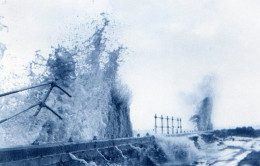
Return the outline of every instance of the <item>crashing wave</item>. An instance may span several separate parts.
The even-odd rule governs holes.
[[[0,128],[2,135],[0,139],[0,147],[30,144],[36,141],[42,143],[76,141],[82,141],[91,139],[95,136],[98,138],[108,138],[132,136],[132,129],[129,112],[130,98],[130,93],[127,87],[121,83],[118,74],[119,65],[124,48],[120,45],[115,48],[111,47],[108,39],[108,35],[109,20],[104,17],[99,25],[97,25],[94,34],[86,40],[73,41],[73,47],[67,47],[59,45],[57,48],[53,48],[53,52],[46,58],[37,51],[34,59],[28,68],[28,76],[31,85],[47,81],[54,80],[61,86],[72,94],[73,98],[68,98],[61,92],[54,89],[46,102],[50,106],[62,116],[64,120],[59,120],[48,111],[42,110],[36,118],[33,115],[35,110],[30,111],[2,124]],[[39,102],[48,88],[42,87],[37,89],[10,96],[0,100],[1,118],[5,118],[24,108],[26,104],[33,104]]]

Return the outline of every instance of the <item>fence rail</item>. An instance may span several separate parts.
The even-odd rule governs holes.
[[[163,115],[160,116],[160,117],[155,114],[154,119],[155,117],[155,123],[154,130],[156,135],[157,133],[157,129],[160,128],[161,128],[161,134],[164,134],[164,130],[166,127],[166,131],[169,136],[170,132],[170,127],[171,129],[171,134],[175,134],[174,129],[175,125],[174,124],[175,120],[177,122],[176,133],[176,134],[184,132],[182,130],[182,122],[181,118],[178,118],[174,119],[174,117],[169,118],[169,116],[163,117]],[[157,119],[161,119],[161,124],[159,127],[157,124]],[[166,126],[164,126],[164,121],[162,120],[166,120]],[[169,121],[171,121],[171,126],[169,126]]]

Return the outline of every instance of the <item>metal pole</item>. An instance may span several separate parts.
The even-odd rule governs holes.
[[[163,133],[163,115],[161,115],[161,123],[162,135]]]
[[[45,95],[44,98],[38,108],[34,115],[36,117],[40,112],[42,108],[43,106],[44,108],[45,103],[51,92],[53,88],[53,86],[51,86]]]
[[[180,133],[182,133],[182,129],[181,118],[180,119]]]
[[[39,107],[34,115],[36,117],[40,112],[43,107],[47,108],[48,109],[60,119],[62,120],[62,117],[57,113],[49,107],[45,104],[47,103],[45,103],[50,94],[54,87],[56,87],[62,91],[67,95],[70,97],[72,97],[71,95],[59,86],[55,83],[57,82],[51,82],[51,84],[50,88],[45,95],[43,100],[42,101],[39,105]]]
[[[42,86],[43,86],[53,83],[51,82],[48,82],[44,83],[37,85],[29,87],[24,88],[17,90],[12,91],[1,94],[0,93],[0,97],[1,97],[12,94],[27,90],[35,88]]]
[[[44,107],[48,109],[54,114],[61,120],[63,119],[60,115],[53,110],[48,106],[45,104]]]
[[[20,89],[8,92],[1,94],[0,93],[0,97],[1,97],[12,94],[20,92],[31,89],[36,88],[41,86],[45,86],[46,85],[51,84],[52,87],[56,87],[62,91],[67,95],[70,97],[72,97],[70,94],[58,85],[57,84],[55,81],[51,81],[37,85],[32,86]]]
[[[167,115],[167,134],[169,134],[169,121],[168,123],[169,119]]]
[[[41,102],[31,106],[24,110],[8,118],[1,120],[0,119],[0,124],[23,113],[34,107],[39,106],[34,116],[37,116],[43,107],[47,108],[50,111],[60,119],[62,120],[62,117],[56,112],[53,109],[46,105],[46,101],[54,87],[58,88],[59,89],[64,93],[70,97],[72,97],[71,95],[58,85],[57,84],[55,81],[50,81],[52,82],[48,82],[33,86],[24,88],[22,89],[17,90],[8,92],[6,93],[0,94],[0,98],[1,97],[12,94],[27,90],[35,88],[42,86],[49,85],[50,83],[50,87],[49,89],[45,95],[42,101]]]
[[[173,124],[174,118],[172,116],[172,134],[174,134],[174,122]]]
[[[179,119],[177,117],[177,124],[176,133],[178,134],[179,123]]]
[[[71,97],[72,97],[70,94],[58,85],[57,84],[56,82],[52,82],[51,86],[52,84],[52,87],[55,87],[59,89],[68,96]]]
[[[0,121],[0,124],[4,122],[17,116],[20,115],[20,114],[25,112],[31,109],[32,108],[33,108],[39,105],[41,103],[36,103],[38,104],[33,105],[22,111],[8,118],[4,119]]]
[[[157,121],[157,116],[156,113],[154,117],[155,119],[155,134],[157,134],[157,126],[156,119]]]

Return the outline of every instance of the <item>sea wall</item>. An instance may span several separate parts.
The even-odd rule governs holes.
[[[127,138],[104,140],[99,140],[87,142],[79,143],[61,143],[41,145],[34,145],[21,147],[0,149],[0,166],[7,166],[49,165],[109,165],[113,164],[130,165],[154,165],[159,164],[162,162],[167,162],[164,154],[156,144],[154,136],[147,136],[149,137],[131,138]]]

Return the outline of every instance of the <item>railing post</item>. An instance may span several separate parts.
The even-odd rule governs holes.
[[[158,117],[155,113],[154,117],[155,121],[154,120],[155,125],[154,123],[154,130],[156,135],[158,132],[158,128],[161,128],[161,134],[164,134],[164,128],[167,128],[166,134],[169,135],[170,135],[171,132],[172,135],[176,134],[183,133],[182,126],[182,120],[183,119],[179,118],[174,119],[173,115],[171,118],[168,116],[167,115],[164,119],[163,115],[159,116]],[[161,119],[161,126],[158,126],[157,121],[157,119]],[[166,127],[165,125],[164,127],[164,123],[163,121],[165,118],[167,121]],[[177,123],[176,126],[174,123],[176,122],[174,122],[176,119]],[[169,122],[171,119],[171,128]],[[173,131],[170,131],[170,127],[171,129]],[[176,132],[175,130],[176,127]]]
[[[182,133],[182,129],[181,118],[180,119],[180,133]]]
[[[155,134],[157,134],[157,126],[156,119],[157,121],[157,116],[156,113],[154,117],[155,119]]]
[[[167,133],[169,136],[169,119],[167,115]]]
[[[161,115],[161,123],[162,133],[163,135],[163,115]]]
[[[173,123],[174,119],[172,116],[172,134],[174,134],[174,121]]]
[[[178,134],[179,124],[179,118],[177,118],[177,123],[176,134]]]

